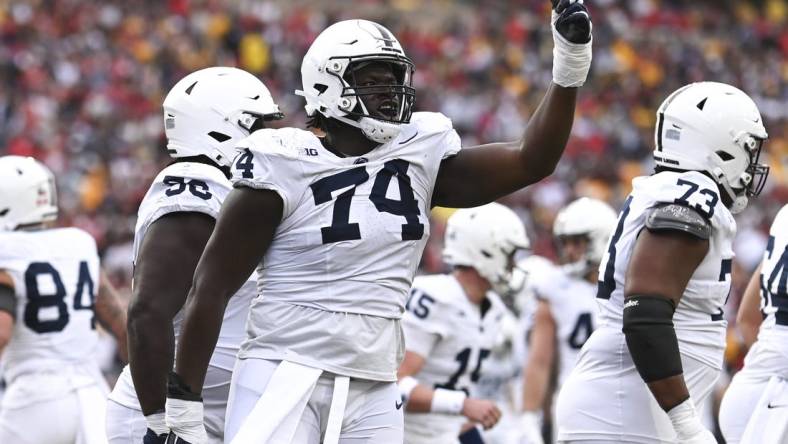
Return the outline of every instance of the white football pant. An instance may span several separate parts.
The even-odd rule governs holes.
[[[352,379],[288,361],[272,361],[252,358],[237,360],[233,376],[228,404],[225,434],[225,442],[235,444],[320,444],[402,443],[403,439],[403,415],[401,399],[396,383]]]

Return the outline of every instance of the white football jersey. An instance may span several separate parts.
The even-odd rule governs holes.
[[[181,212],[193,212],[202,213],[217,219],[223,201],[232,189],[231,183],[218,168],[206,164],[190,162],[176,162],[163,169],[154,180],[140,205],[135,232],[133,252],[135,262],[148,228],[157,220],[167,214]],[[210,366],[232,371],[239,346],[245,337],[245,323],[251,301],[256,296],[256,283],[253,275],[229,301],[224,316],[216,348],[211,358]],[[125,406],[140,409],[128,364],[124,369],[110,396],[111,399]],[[183,320],[183,311],[180,310],[173,321],[174,333],[177,342]]]
[[[13,279],[17,299],[16,318],[11,339],[2,354],[1,362],[4,369],[4,377],[9,384],[20,375],[42,371],[62,370],[71,365],[96,367],[93,356],[98,339],[95,324],[94,302],[99,283],[99,259],[94,239],[86,232],[77,228],[61,228],[35,231],[0,232],[0,269],[5,270]]]
[[[556,326],[556,338],[558,349],[558,388],[562,385],[576,363],[580,350],[598,324],[598,309],[595,296],[597,291],[596,285],[592,284],[585,279],[573,277],[560,267],[552,267],[551,271],[546,270],[532,280],[533,289],[539,299],[546,301],[549,305],[550,311]]]
[[[500,336],[503,320],[506,313],[504,305],[495,294],[489,293],[486,303],[481,306],[471,303],[457,280],[451,275],[418,276],[414,281],[403,322],[407,350],[426,358],[424,366],[414,377],[419,383],[431,388],[443,388],[453,390],[463,390],[470,394],[476,391],[474,387],[481,377],[485,363]],[[405,430],[406,442],[422,442],[426,440],[444,443],[455,442],[462,425],[466,420],[463,416],[434,413],[405,413]]]
[[[258,269],[260,298],[254,300],[250,315],[249,338],[242,346],[240,356],[278,360],[285,359],[347,376],[394,382],[403,351],[400,322],[413,277],[429,234],[429,210],[440,161],[460,151],[460,140],[447,117],[434,113],[415,113],[398,137],[360,157],[340,157],[325,148],[313,133],[293,128],[265,129],[256,132],[240,144],[242,150],[233,167],[235,185],[276,191],[283,200],[283,215],[272,242]]]
[[[761,325],[760,337],[767,330],[777,329],[788,332],[788,291],[786,287],[788,256],[788,204],[777,213],[770,229],[767,249],[764,254],[761,271],[761,310],[766,317]]]
[[[723,353],[725,345],[726,322],[723,318],[723,307],[730,290],[733,253],[732,242],[736,232],[736,224],[732,215],[720,199],[716,183],[704,174],[693,172],[664,172],[646,177],[640,177],[633,180],[633,190],[625,202],[607,251],[600,265],[597,297],[600,304],[602,323],[618,328],[623,324],[624,282],[631,255],[639,233],[644,227],[649,210],[657,205],[676,203],[694,208],[708,219],[712,226],[712,234],[709,240],[709,251],[692,276],[673,316],[673,321],[682,353],[716,368],[722,368]]]
[[[523,342],[525,342],[525,333],[521,328],[521,324],[518,318],[506,307],[502,305],[503,317],[500,323],[499,332],[491,349],[489,356],[485,361],[483,373],[471,392],[474,397],[494,400],[501,406],[510,406],[513,411],[516,407],[517,394],[515,387],[519,381],[525,360]]]

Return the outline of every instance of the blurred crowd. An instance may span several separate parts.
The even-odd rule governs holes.
[[[161,104],[165,93],[181,76],[209,65],[238,66],[262,77],[287,116],[282,125],[304,126],[303,101],[291,93],[300,87],[300,59],[315,36],[334,20],[363,17],[380,22],[394,31],[416,66],[417,109],[439,111],[451,117],[465,145],[519,138],[550,80],[552,40],[548,24],[549,4],[546,0],[398,0],[324,1],[287,0],[20,0],[0,2],[0,154],[31,155],[44,161],[57,175],[63,224],[76,225],[94,234],[100,246],[105,265],[117,285],[128,290],[131,273],[131,244],[138,205],[155,174],[169,161],[164,146]],[[669,92],[691,81],[710,80],[732,83],[749,93],[760,106],[770,137],[766,147],[772,171],[765,193],[738,218],[737,261],[729,316],[734,317],[737,301],[766,244],[765,233],[779,206],[788,199],[788,0],[690,2],[675,0],[587,0],[594,19],[594,64],[588,85],[582,89],[573,135],[561,164],[550,179],[505,199],[527,222],[535,253],[555,257],[550,227],[558,208],[576,196],[599,197],[618,207],[629,191],[631,178],[651,172],[655,110]],[[434,213],[435,228],[421,267],[424,272],[440,271],[441,226],[448,212],[438,208]],[[740,357],[732,336],[731,367]]]

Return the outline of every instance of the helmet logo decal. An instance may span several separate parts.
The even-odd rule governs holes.
[[[377,28],[382,37],[378,39],[383,41],[384,45],[383,50],[388,51],[396,52],[401,54],[402,51],[394,47],[395,38],[386,28],[377,23],[372,24]]]
[[[387,29],[380,25],[376,23],[373,23],[376,28],[377,28],[381,35],[380,41],[381,40],[383,40],[386,47],[393,47],[393,37]]]

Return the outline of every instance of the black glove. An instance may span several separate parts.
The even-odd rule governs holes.
[[[589,12],[582,0],[552,0],[553,9],[559,16],[555,23],[556,30],[567,40],[572,43],[579,44],[583,44],[588,43],[591,39],[592,24]]]
[[[161,442],[164,444],[190,444],[190,443],[182,438],[178,437],[174,432],[170,432],[168,436],[166,436],[166,442]]]
[[[166,444],[167,434],[156,434],[152,429],[148,428],[146,433],[143,438],[143,444]]]

